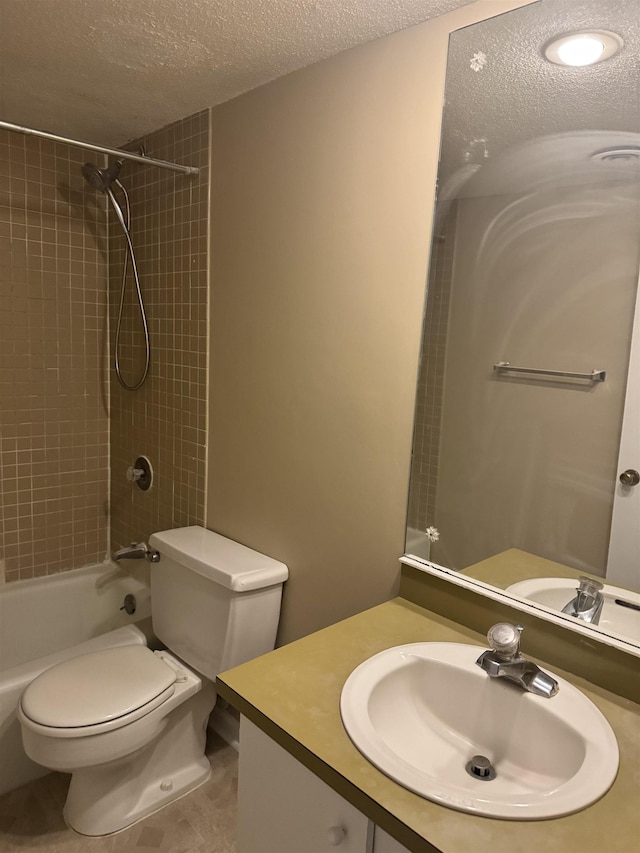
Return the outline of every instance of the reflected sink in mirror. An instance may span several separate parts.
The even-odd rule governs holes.
[[[453,809],[491,817],[525,820],[559,817],[585,808],[606,793],[617,775],[619,755],[616,737],[604,716],[586,696],[563,679],[556,677],[561,689],[552,699],[534,695],[500,679],[491,678],[475,663],[484,649],[478,646],[449,643],[419,643],[389,648],[364,662],[348,677],[342,692],[340,707],[344,727],[355,746],[371,763],[402,786],[426,798]]]
[[[597,625],[602,630],[640,645],[640,594],[626,589],[604,584],[600,592],[604,600],[599,620]],[[506,593],[515,595],[560,612],[576,595],[577,582],[569,578],[540,577],[525,580],[512,584],[505,589]]]

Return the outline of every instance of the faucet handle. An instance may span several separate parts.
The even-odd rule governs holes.
[[[592,578],[584,576],[580,576],[578,579],[579,585],[576,592],[588,595],[594,598],[596,598],[598,594],[604,587],[602,583]]]
[[[489,630],[487,634],[487,638],[490,646],[495,653],[501,658],[505,660],[511,660],[519,655],[521,634],[524,629],[521,625],[515,626],[509,623],[500,622],[493,625]]]
[[[145,473],[144,469],[132,466],[129,466],[126,471],[126,479],[130,482],[134,483],[139,481],[144,477]]]

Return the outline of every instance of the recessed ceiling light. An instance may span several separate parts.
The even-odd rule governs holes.
[[[555,37],[545,45],[543,49],[544,55],[549,61],[555,64],[577,67],[587,66],[606,60],[618,52],[623,45],[623,39],[613,32],[593,30],[570,33]]]

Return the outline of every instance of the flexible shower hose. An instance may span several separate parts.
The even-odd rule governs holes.
[[[122,210],[110,187],[107,187],[106,192],[124,232],[127,243],[127,249],[125,253],[118,316],[116,328],[115,341],[114,365],[116,376],[120,384],[125,390],[134,391],[140,388],[145,382],[150,367],[150,339],[147,319],[140,284],[135,254],[130,234],[130,205],[128,195],[120,180],[114,181],[124,195],[126,215]],[[135,384],[130,385],[123,378],[120,366],[119,351],[126,283],[128,257],[130,257],[134,280],[137,300],[144,332],[145,346],[145,365],[140,378]]]

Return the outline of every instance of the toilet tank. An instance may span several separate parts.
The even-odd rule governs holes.
[[[154,633],[166,646],[186,663],[211,680],[220,672],[274,649],[281,604],[282,586],[289,574],[286,565],[200,526],[192,526],[154,533],[149,540],[150,549],[159,551],[160,561],[151,565],[151,608]]]

